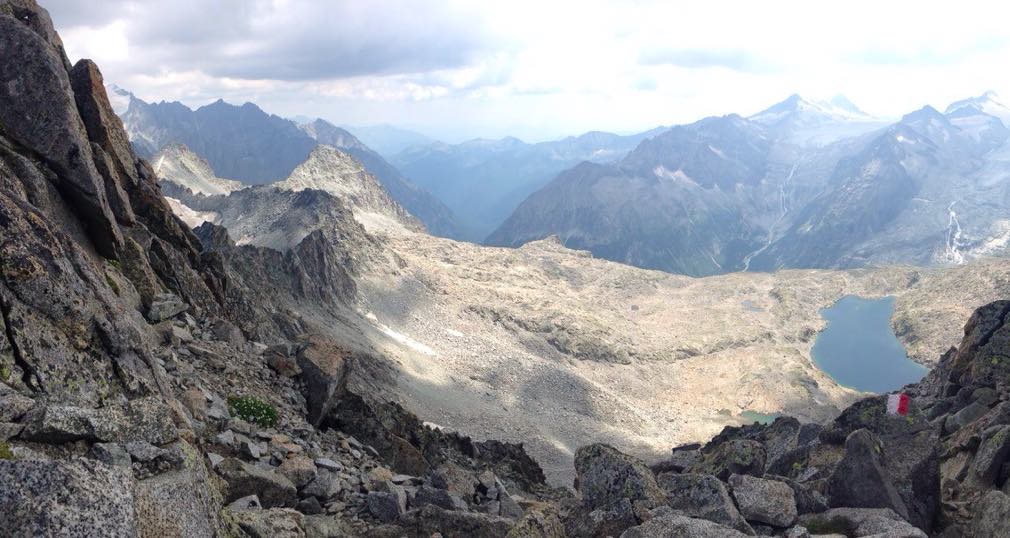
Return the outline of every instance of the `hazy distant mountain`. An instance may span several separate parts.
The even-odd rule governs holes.
[[[251,102],[237,107],[221,100],[193,110],[178,102],[163,102],[150,104],[134,98],[122,118],[134,146],[141,155],[149,157],[170,143],[182,143],[208,161],[218,176],[241,181],[247,184],[266,184],[285,178],[296,166],[305,160],[317,142],[301,131],[295,123],[275,115],[267,114]]]
[[[945,111],[946,114],[961,117],[970,116],[972,112],[980,112],[1000,119],[1005,125],[1010,126],[1010,108],[1003,104],[999,95],[992,91],[988,91],[980,96],[962,100],[950,104]]]
[[[958,263],[970,258],[1004,252],[1010,244],[1010,133],[995,114],[1005,110],[991,94],[954,104],[946,115],[928,107],[904,117],[896,124],[882,128],[841,97],[829,103],[812,103],[796,95],[748,119],[733,116],[713,118],[674,128],[641,144],[617,164],[600,166],[584,163],[565,171],[539,191],[529,196],[488,240],[490,244],[516,246],[556,234],[569,247],[589,250],[598,256],[635,265],[695,275],[742,270],[812,267],[850,267],[881,263]]]
[[[561,171],[583,161],[606,162],[618,160],[644,139],[663,130],[656,129],[639,134],[626,136],[602,132],[592,132],[555,141],[529,144],[512,137],[497,140],[477,139],[454,145],[438,143],[410,148],[392,157],[391,161],[406,174],[449,206],[459,219],[471,239],[479,241],[498,226],[524,198],[544,185]]]
[[[718,118],[709,118],[690,125],[676,127],[643,142],[619,163],[606,165],[585,162],[559,175],[555,180],[523,202],[501,227],[488,237],[488,244],[514,246],[555,234],[570,248],[589,250],[597,256],[638,266],[688,274],[712,274],[731,269],[760,242],[761,230],[750,225],[744,216],[738,194],[759,185],[767,170],[770,143],[759,126],[735,115]]]
[[[928,106],[892,125],[863,150],[840,163],[833,173],[829,188],[803,209],[787,232],[753,260],[751,268],[768,269],[783,267],[847,267],[887,263],[912,263],[922,265],[940,262],[962,262],[969,258],[1003,251],[1010,240],[1010,149],[1006,145],[1010,132],[997,118],[969,108],[955,107],[947,116]]]
[[[406,149],[416,146],[431,145],[435,140],[423,134],[410,130],[384,124],[380,125],[350,126],[348,125],[342,126],[352,133],[364,143],[385,157],[390,158],[394,155]]]
[[[383,158],[347,131],[321,120],[301,127],[290,120],[266,113],[250,102],[238,107],[221,100],[193,111],[179,102],[150,104],[130,95],[129,107],[121,116],[131,140],[138,153],[146,157],[151,157],[169,144],[181,143],[208,162],[216,176],[240,181],[246,184],[267,184],[287,178],[295,168],[305,161],[317,145],[326,144],[342,149],[356,158],[376,177],[395,200],[423,222],[432,234],[455,237],[458,233],[453,214],[438,199],[413,184]]]

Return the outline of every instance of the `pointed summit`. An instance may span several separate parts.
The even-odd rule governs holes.
[[[804,98],[797,94],[793,94],[784,100],[746,119],[764,126],[777,138],[802,145],[822,145],[842,138],[858,135],[883,125],[883,123],[864,113],[843,95],[837,95],[829,101],[812,101]]]

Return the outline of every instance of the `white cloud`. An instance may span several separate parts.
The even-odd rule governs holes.
[[[747,1],[671,2],[583,0],[577,2],[532,0],[456,2],[258,0],[182,1],[170,4],[138,0],[110,1],[92,12],[80,9],[76,0],[49,3],[70,54],[95,58],[108,78],[148,99],[179,99],[195,105],[220,96],[234,101],[252,100],[274,113],[316,115],[347,123],[390,123],[418,127],[450,139],[466,135],[546,137],[593,129],[629,131],[732,112],[752,113],[796,91],[817,98],[843,93],[869,112],[893,117],[928,103],[941,108],[950,101],[991,89],[1010,94],[1010,34],[1005,34],[1006,9],[986,2],[869,2]]]

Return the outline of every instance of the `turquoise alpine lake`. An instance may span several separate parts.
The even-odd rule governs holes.
[[[850,295],[842,298],[830,307],[820,311],[827,324],[826,328],[818,334],[812,352],[815,364],[840,384],[860,391],[884,393],[896,390],[907,384],[919,381],[927,372],[926,368],[911,360],[891,329],[890,320],[894,307],[894,298],[868,299]]]

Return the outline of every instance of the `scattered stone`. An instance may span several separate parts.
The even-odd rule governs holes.
[[[418,480],[417,478],[409,475],[401,474],[394,474],[389,480],[395,484],[400,485],[417,482]]]
[[[301,456],[286,459],[276,470],[287,477],[296,487],[301,488],[311,482],[316,476],[316,467],[311,459]]]
[[[318,500],[314,496],[310,496],[299,501],[296,508],[301,513],[309,515],[314,515],[323,513],[323,509]]]
[[[230,430],[227,430],[216,435],[214,439],[215,443],[219,445],[230,447],[234,446],[236,442],[236,436],[234,432]]]
[[[215,469],[225,458],[215,453],[211,452],[207,452],[207,457],[210,463],[212,469]]]
[[[257,495],[264,507],[294,506],[296,502],[296,488],[286,477],[273,471],[268,471],[233,458],[227,458],[214,469],[228,484],[225,502],[230,502],[241,497],[253,494]]]
[[[263,508],[257,496],[255,495],[248,495],[250,496],[243,497],[234,501],[228,505],[228,509],[237,512],[237,511],[254,510],[259,510]]]
[[[337,496],[342,489],[339,478],[333,473],[324,469],[319,470],[314,479],[303,488],[301,494],[306,497],[309,496],[315,497],[324,502]]]
[[[171,293],[163,293],[155,296],[152,301],[146,315],[147,319],[152,323],[158,323],[176,316],[184,312],[188,309],[188,305],[177,296]]]
[[[410,506],[417,508],[430,504],[435,505],[447,510],[460,510],[465,511],[469,509],[468,505],[459,495],[444,489],[440,489],[426,485],[421,485],[416,491],[410,499]]]
[[[405,490],[398,486],[394,486],[388,491],[374,491],[369,493],[367,497],[367,504],[369,512],[379,520],[384,523],[389,523],[396,520],[406,512],[406,504],[407,498]]]
[[[185,391],[179,396],[179,400],[195,420],[201,421],[205,421],[207,418],[208,405],[207,400],[203,392],[195,388],[192,388]]]
[[[332,471],[338,472],[343,470],[343,465],[331,459],[327,458],[318,458],[314,460],[315,466]]]
[[[123,446],[117,443],[95,443],[92,447],[92,453],[96,459],[112,466],[129,468],[131,464],[131,459],[129,454]]]
[[[267,352],[267,356],[266,360],[269,367],[283,377],[292,378],[301,375],[302,370],[298,365],[297,361],[292,357],[278,354],[274,352]]]
[[[244,436],[236,436],[236,440],[238,443],[239,449],[241,453],[254,460],[259,459],[262,455],[259,444]]]
[[[786,483],[754,477],[747,475],[731,475],[729,481],[733,496],[741,514],[747,521],[767,524],[776,527],[784,528],[792,525],[797,519],[797,509],[793,491]]]
[[[446,510],[433,505],[427,505],[420,510],[412,513],[408,520],[404,522],[404,526],[410,527],[417,535],[427,537],[439,533],[445,538],[506,538],[513,525],[513,521],[502,517],[470,512]]]

